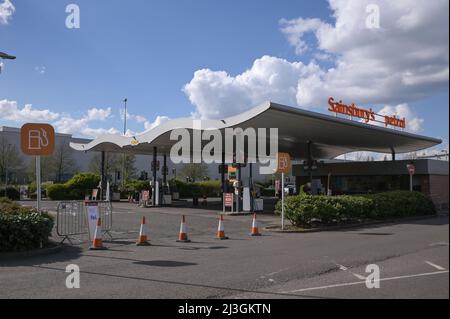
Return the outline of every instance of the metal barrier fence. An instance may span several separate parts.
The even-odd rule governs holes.
[[[80,235],[87,234],[89,230],[88,231],[87,215],[84,201],[62,201],[57,206],[56,226],[57,236],[63,237],[62,244],[66,239],[72,244],[70,237]],[[112,239],[110,232],[112,229],[113,224],[112,217],[112,204],[109,202],[98,202],[99,216],[102,221],[102,229],[103,233],[108,235]]]

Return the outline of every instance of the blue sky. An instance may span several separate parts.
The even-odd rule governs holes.
[[[424,46],[436,46],[435,53],[447,50],[446,57],[438,58],[439,54],[431,53],[419,61],[412,59],[401,70],[398,62],[381,54],[372,56],[361,62],[361,67],[383,61],[402,77],[410,76],[413,85],[396,87],[389,83],[383,83],[385,77],[366,82],[367,89],[377,87],[377,92],[371,91],[367,98],[362,88],[356,88],[350,79],[363,83],[377,72],[357,73],[337,66],[340,61],[346,62],[367,46],[360,41],[356,28],[354,41],[336,26],[334,31],[343,33],[342,44],[348,43],[348,51],[329,41],[333,34],[327,35],[329,27],[348,18],[342,10],[358,10],[356,5],[351,7],[338,1],[236,1],[189,0],[183,1],[153,1],[143,0],[121,1],[81,0],[65,1],[43,0],[10,0],[15,9],[5,23],[0,24],[0,50],[18,56],[16,61],[5,61],[0,78],[0,99],[6,107],[15,107],[19,115],[0,115],[0,125],[18,126],[28,119],[21,111],[26,105],[31,104],[31,110],[52,112],[58,130],[64,130],[65,123],[86,119],[89,110],[96,109],[102,120],[88,119],[66,130],[75,135],[84,136],[97,133],[96,128],[122,130],[120,111],[122,98],[128,97],[131,116],[129,127],[134,132],[143,132],[146,120],[148,127],[159,116],[172,118],[191,116],[210,117],[226,115],[227,103],[238,105],[231,112],[238,112],[268,99],[326,113],[326,101],[331,94],[348,102],[374,107],[379,111],[404,110],[396,106],[407,104],[407,114],[416,121],[414,132],[442,138],[448,143],[448,115],[449,106],[448,85],[448,30],[433,43],[422,43],[426,37],[408,38],[412,44],[411,51]],[[296,76],[291,89],[300,91],[295,94],[281,92],[276,86],[259,78],[256,74],[274,72],[281,77],[294,68]],[[81,29],[68,29],[65,25],[66,16],[65,7],[71,3],[79,5],[81,12]],[[377,40],[380,45],[388,44],[392,33],[392,43],[404,40],[408,33],[384,32]],[[398,14],[401,21],[402,7],[389,10],[389,18],[380,17],[382,26],[393,15]],[[425,33],[446,27],[442,25],[428,27],[419,23],[417,28]],[[296,52],[296,39],[304,41],[310,49],[300,53]],[[428,10],[429,15],[438,14],[441,8],[417,7],[420,11]],[[436,81],[416,83],[425,76],[429,78],[436,77]],[[388,10],[388,4],[380,0],[380,8]],[[302,68],[292,65],[297,62],[303,62]],[[446,45],[442,46],[442,38],[447,35]],[[328,57],[318,59],[318,52]],[[320,84],[327,88],[320,94]],[[320,79],[315,78],[315,73],[322,74]],[[441,4],[448,9],[448,1]],[[423,17],[414,15],[418,22]],[[310,71],[302,70],[309,64]],[[200,74],[195,71],[209,70]],[[344,90],[337,85],[345,85]]]

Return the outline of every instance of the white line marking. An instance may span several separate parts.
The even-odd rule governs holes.
[[[348,268],[342,265],[338,264],[336,264],[339,268],[340,270],[347,271],[348,269]]]
[[[282,272],[291,269],[289,268],[285,268],[268,274],[267,274],[260,276],[261,279],[265,279],[264,278],[272,276],[278,274]]]
[[[435,268],[440,271],[444,271],[447,269],[445,268],[444,268],[431,262],[427,261],[425,261],[425,263]]]
[[[342,265],[338,264],[336,264],[339,268],[340,270],[347,271],[357,278],[357,279],[362,280],[366,280],[366,277],[363,276],[358,274],[351,271],[346,267]]]
[[[357,282],[345,283],[325,286],[300,289],[291,291],[285,291],[280,293],[293,293],[309,291],[318,290],[322,290],[332,288],[344,287],[348,286],[361,285],[366,284],[366,281],[359,281]],[[438,271],[440,272],[427,273],[412,275],[393,277],[389,278],[385,278],[377,280],[374,280],[374,282],[390,281],[395,280],[405,279],[419,277],[430,276],[444,274],[449,273],[449,271]]]
[[[449,246],[449,243],[445,242],[438,242],[430,244],[431,247],[440,246]]]

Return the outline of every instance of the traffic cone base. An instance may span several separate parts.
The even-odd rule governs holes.
[[[92,242],[92,246],[88,249],[91,250],[106,250],[106,247],[103,246],[102,233],[101,220],[102,219],[98,218],[96,227],[93,241]]]
[[[229,238],[230,237],[224,236],[220,236],[218,235],[216,239],[221,240],[228,240]]]
[[[216,238],[220,240],[225,240],[230,239],[226,236],[225,235],[224,226],[224,222],[223,215],[221,215],[219,219],[219,223],[218,227],[217,234]]]
[[[186,233],[180,233],[179,238],[177,241],[178,242],[184,243],[188,243],[192,241],[190,240],[189,240]]]
[[[188,243],[192,242],[188,239],[187,231],[187,227],[185,221],[185,217],[183,214],[180,227],[179,237],[177,241],[177,242],[182,243]]]
[[[151,245],[148,241],[146,236],[144,237],[140,237],[138,243],[137,241],[136,246],[140,247],[147,246],[151,246]]]
[[[259,232],[258,224],[256,218],[256,214],[254,214],[253,217],[252,227],[251,231],[250,236],[256,237],[257,236],[261,236],[261,234]]]
[[[136,246],[150,246],[150,243],[148,242],[148,238],[146,234],[146,228],[145,230],[146,224],[145,216],[144,218],[143,216],[141,223],[140,231],[138,240],[136,244]]]
[[[89,249],[89,250],[94,251],[107,250],[107,248],[103,246],[101,247],[97,247],[91,246]]]

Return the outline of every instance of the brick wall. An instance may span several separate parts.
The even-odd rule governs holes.
[[[435,204],[439,207],[443,206],[448,208],[449,200],[449,175],[429,175],[429,194]]]

